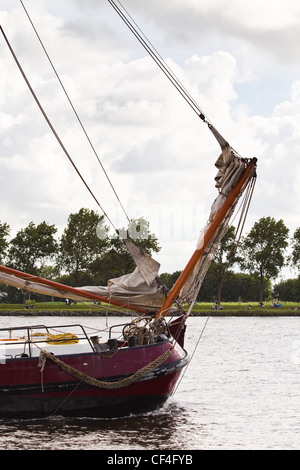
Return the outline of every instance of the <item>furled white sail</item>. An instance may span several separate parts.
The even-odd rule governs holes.
[[[106,286],[89,286],[79,287],[70,291],[67,286],[59,285],[48,285],[33,276],[28,276],[24,273],[19,273],[16,275],[0,271],[0,282],[19,288],[27,292],[32,292],[57,297],[68,298],[77,301],[87,300],[96,296],[100,296],[109,303],[116,301],[124,306],[132,306],[144,308],[148,311],[155,311],[160,308],[165,299],[165,289],[158,283],[157,276],[160,264],[142,251],[130,240],[123,240],[132,256],[137,268],[131,273],[109,280]]]
[[[125,303],[156,309],[161,306],[165,298],[164,288],[158,284],[157,277],[160,264],[151,257],[140,250],[132,241],[125,239],[124,242],[136,265],[136,269],[131,273],[108,281],[107,287],[85,286],[80,289],[99,295]]]
[[[217,197],[212,205],[210,215],[205,228],[202,233],[197,244],[197,249],[201,249],[204,244],[205,235],[216,215],[231,191],[241,176],[245,169],[246,164],[245,160],[237,156],[230,146],[210,123],[209,127],[219,143],[222,151],[215,164],[218,170],[215,180],[215,185],[219,192]],[[192,273],[181,290],[179,298],[183,302],[191,302],[195,301],[209,267],[220,242],[228,227],[231,217],[238,202],[238,198],[233,205],[229,209],[226,215],[215,234],[198,261]],[[246,183],[239,196],[240,197],[243,193],[247,185]]]

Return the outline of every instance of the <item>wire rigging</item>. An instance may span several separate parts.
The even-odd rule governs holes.
[[[167,73],[168,78],[174,80],[173,84],[177,83],[176,84],[181,91],[186,97],[189,101],[189,103],[194,110],[196,111],[197,115],[201,114],[204,116],[203,112],[198,105],[191,95],[169,66],[155,47],[151,41],[147,37],[135,21],[128,11],[120,1],[121,0],[117,0],[117,2],[127,15],[135,26],[136,31],[139,31],[142,39],[142,35],[144,39],[142,44],[145,48],[144,43],[148,45],[146,50],[149,54],[148,46],[152,52],[160,63],[163,68]],[[112,5],[114,2],[109,0]]]
[[[138,25],[121,2],[120,0],[108,0],[108,1],[139,42],[163,72],[176,89],[201,120],[212,130],[213,126],[211,122],[194,99],[181,82],[170,67],[162,57],[157,50]],[[231,149],[237,157],[242,158],[234,148],[230,146]],[[220,133],[220,137],[225,141],[225,140]]]
[[[140,28],[135,27],[133,23],[129,20],[124,12],[122,12],[121,8],[126,12],[127,12],[123,6],[119,1],[121,7],[119,8],[113,0],[108,0],[111,5],[115,10],[123,21],[141,44],[163,72],[179,92],[196,113],[204,116],[201,110],[195,102],[190,96],[176,77],[171,70],[161,58],[145,35],[143,33],[144,39],[139,32]]]
[[[145,35],[131,16],[122,4],[120,0],[117,0],[118,6],[114,0],[108,0],[111,5],[130,30],[177,90],[197,115],[211,128],[213,127],[199,106],[174,73],[150,41]],[[91,141],[83,124],[65,88],[34,24],[22,0],[19,0],[22,6],[49,62],[71,107],[96,157],[98,162],[102,169],[128,221],[130,220],[120,199],[100,159],[94,146]],[[24,79],[45,119],[61,147],[84,184],[103,213],[118,234],[118,231],[100,203],[97,199],[78,169],[62,142],[45,112],[42,106],[30,84],[10,44],[1,26],[0,28],[5,40]],[[234,151],[237,156],[238,154]]]
[[[180,385],[183,378],[192,360],[199,345],[210,318],[210,316],[208,316],[203,327],[196,343],[193,351],[189,359],[188,363],[183,372],[177,384],[172,393],[172,397],[176,392],[177,390]]]
[[[9,41],[5,34],[3,29],[0,24],[0,29],[4,38],[13,57],[27,85],[35,101],[43,115],[47,123],[57,140],[62,149],[67,157],[80,178],[92,197],[112,226],[117,233],[118,231],[100,203],[90,188],[72,159],[61,140],[52,124],[42,106],[38,98],[30,84],[26,75],[19,62]]]
[[[115,10],[123,21],[131,31],[140,43],[152,58],[181,95],[186,101],[193,110],[205,123],[209,123],[207,118],[204,114],[200,107],[164,60],[158,52],[150,41],[142,31],[119,0],[117,1],[119,8],[114,0],[108,0],[111,5]]]
[[[231,250],[228,256],[228,264],[233,260],[239,245],[248,213],[248,212],[253,195],[254,190],[256,182],[256,174],[251,179],[245,193],[243,202],[241,206],[241,213],[239,221],[236,230],[235,240],[233,242]]]
[[[68,101],[82,129],[103,171],[124,213],[129,223],[130,220],[122,203],[110,179],[108,174],[103,165],[93,144],[90,139],[84,126],[65,88],[51,59],[35,26],[22,0],[19,0],[27,16],[36,35],[53,70],[57,78]]]

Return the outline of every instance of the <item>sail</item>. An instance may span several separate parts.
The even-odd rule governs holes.
[[[153,49],[150,42],[142,37],[128,18],[125,11],[121,11],[113,0],[108,0],[168,78],[191,107],[209,128],[219,143],[222,151],[215,165],[218,170],[215,180],[219,193],[212,206],[208,222],[203,234],[199,241],[196,251],[182,273],[180,279],[166,296],[164,287],[160,286],[157,277],[159,266],[157,262],[143,252],[129,240],[123,240],[136,264],[135,270],[131,273],[108,281],[107,286],[86,286],[79,288],[74,288],[66,286],[12,270],[8,271],[5,267],[0,267],[0,281],[20,288],[26,291],[31,291],[59,297],[68,297],[76,300],[80,300],[88,298],[137,309],[146,308],[146,312],[158,309],[158,316],[166,315],[178,296],[182,302],[195,300],[210,263],[221,239],[224,234],[239,198],[246,188],[255,171],[255,158],[248,166],[248,161],[240,158],[219,133],[207,120],[200,108],[169,68],[161,59]],[[0,30],[33,97],[62,149],[82,181],[96,202],[113,226],[114,226],[79,171],[55,130],[30,84],[1,26]]]
[[[19,271],[18,276],[1,271],[8,268],[0,265],[0,282],[20,289],[24,292],[33,292],[53,297],[68,298],[77,301],[83,301],[92,300],[106,302],[113,305],[130,309],[143,313],[148,313],[158,310],[162,304],[165,298],[164,288],[160,286],[156,280],[151,287],[147,285],[141,276],[137,267],[134,272],[109,281],[107,286],[88,286],[76,288],[49,281],[49,286],[47,280],[33,276],[28,279],[27,274]]]
[[[158,273],[160,266],[160,264],[150,256],[136,246],[131,240],[127,239],[122,239],[132,257],[141,275],[148,286],[152,286],[155,282],[157,278]]]
[[[19,275],[24,274],[23,278],[9,272],[2,272],[3,269],[10,271],[9,269],[4,266],[0,266],[0,282],[6,285],[12,286],[20,289],[24,292],[34,292],[40,294],[58,297],[66,297],[73,298],[68,294],[66,290],[56,288],[49,286],[47,286],[42,283],[35,281],[28,280],[24,272]],[[84,297],[81,298],[84,300]],[[34,278],[34,276],[31,277]]]
[[[171,302],[167,308],[165,302],[169,302],[170,296],[166,294],[166,290],[158,281],[157,277],[160,265],[150,256],[141,251],[132,241],[125,239],[124,242],[135,263],[136,267],[133,272],[108,281],[107,286],[86,286],[75,288],[65,286],[28,275],[17,275],[0,266],[0,281],[6,284],[21,288],[25,291],[30,291],[57,297],[67,297],[77,301],[90,299],[99,300],[124,307],[144,313],[159,311],[159,315],[170,310]],[[226,230],[237,203],[255,173],[255,158],[248,167],[249,161],[238,157],[229,145],[211,125],[211,130],[219,141],[222,151],[215,164],[218,170],[215,180],[215,184],[218,190],[218,195],[211,207],[210,215],[205,229],[197,244],[199,255],[191,273],[185,279],[179,291],[178,299],[181,303],[188,302],[193,302],[196,298],[205,276],[219,244]],[[215,221],[233,191],[239,184],[241,187],[211,236],[211,227]],[[249,175],[245,177],[247,167],[249,170]],[[245,183],[239,182],[245,178]],[[176,300],[177,294],[172,299]]]
[[[215,177],[215,185],[219,192],[211,207],[210,214],[206,226],[201,235],[197,244],[197,250],[203,246],[206,234],[216,215],[226,199],[241,177],[247,165],[247,160],[238,157],[230,146],[225,140],[210,123],[208,126],[216,138],[220,145],[222,151],[215,164],[218,171]],[[246,188],[248,180],[234,203],[229,209],[215,233],[210,242],[205,249],[179,294],[179,300],[182,302],[191,302],[195,301],[200,289],[206,274],[220,242],[228,227],[231,218],[239,199]]]
[[[128,239],[123,240],[136,265],[136,269],[132,273],[126,274],[120,277],[108,280],[107,287],[88,286],[82,287],[84,291],[107,297],[108,300],[117,300],[126,304],[128,302],[132,305],[136,305],[151,308],[155,310],[161,306],[165,299],[165,295],[164,288],[159,283],[157,279],[160,264],[150,256],[140,250],[133,242]]]
[[[157,277],[160,264],[150,256],[143,252],[131,241],[126,239],[124,242],[136,265],[135,270],[131,273],[115,278],[109,280],[106,286],[86,286],[74,288],[67,286],[8,268],[0,265],[0,282],[22,289],[25,292],[33,292],[50,296],[68,298],[76,301],[97,300],[113,304],[119,306],[137,310],[142,309],[140,313],[146,313],[159,310],[164,301],[166,296],[164,287],[159,284]]]

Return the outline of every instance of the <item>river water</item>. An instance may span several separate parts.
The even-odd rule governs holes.
[[[210,317],[207,323],[204,317],[192,317],[187,322],[186,348],[191,356],[191,361],[184,374],[175,393],[162,409],[151,413],[116,419],[64,418],[57,416],[45,419],[13,420],[0,419],[0,450],[76,450],[155,451],[238,450],[256,449],[277,450],[294,450],[300,448],[300,392],[299,388],[300,370],[300,336],[299,317]],[[83,326],[98,327],[105,326],[106,318],[87,317],[81,319],[74,317],[41,317],[33,319],[16,317],[1,317],[2,327],[35,324],[56,325],[82,322]],[[109,323],[122,323],[124,319],[110,318]],[[201,332],[203,333],[200,341],[197,345]]]

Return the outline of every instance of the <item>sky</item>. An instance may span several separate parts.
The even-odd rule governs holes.
[[[193,252],[201,230],[205,225],[217,191],[214,185],[215,163],[220,152],[219,146],[207,127],[197,116],[124,24],[107,0],[22,0],[24,5],[86,130],[100,161],[100,165],[67,100],[19,0],[0,0],[1,25],[30,83],[61,140],[99,203],[92,198],[57,142],[31,95],[2,36],[0,42],[0,220],[11,226],[11,237],[31,222],[55,224],[59,235],[66,226],[69,214],[78,212],[82,207],[106,213],[115,228],[126,226],[126,217],[102,169],[104,168],[129,218],[145,217],[150,222],[150,229],[158,238],[162,250],[154,256],[161,264],[161,272],[172,272],[183,269]],[[258,157],[257,182],[245,229],[245,235],[259,218],[270,216],[284,221],[292,237],[296,228],[300,226],[300,164],[300,4],[298,0],[209,0],[122,0],[124,6],[215,127],[239,154],[247,158]]]

